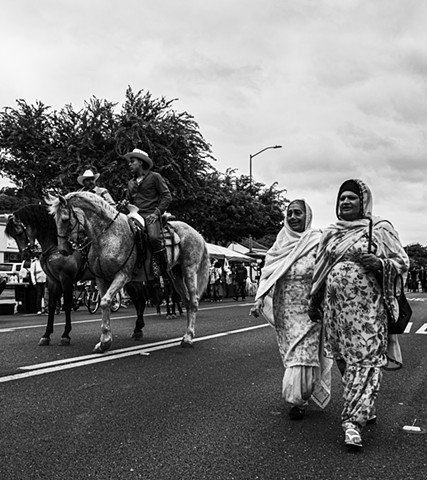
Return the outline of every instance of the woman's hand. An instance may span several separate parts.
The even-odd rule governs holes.
[[[250,311],[250,315],[255,316],[253,317],[258,318],[261,314],[262,309],[263,305],[263,299],[258,299],[254,304],[251,309]]]
[[[311,320],[312,321],[316,323],[321,323],[323,319],[323,312],[321,308],[320,307],[310,306],[307,313],[308,313],[308,315]]]
[[[309,317],[313,322],[317,323],[321,323],[323,319],[323,311],[322,307],[317,298],[311,297],[310,301],[309,302],[308,310],[307,312]]]
[[[375,254],[369,253],[359,253],[355,255],[355,261],[359,263],[361,265],[366,269],[372,271],[379,270],[382,268],[382,264],[380,260]]]

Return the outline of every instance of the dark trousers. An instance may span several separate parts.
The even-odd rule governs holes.
[[[239,298],[240,295],[244,301],[245,297],[246,297],[246,281],[244,281],[242,282],[236,283],[235,288],[235,295],[233,295],[237,298]]]
[[[45,288],[45,282],[41,283],[36,283],[36,305],[37,311],[41,311],[42,309],[42,299],[44,298]]]
[[[152,250],[153,254],[164,249],[164,244],[159,220],[156,220],[153,224],[146,224],[147,233]]]

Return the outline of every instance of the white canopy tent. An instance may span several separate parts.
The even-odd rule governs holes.
[[[250,263],[254,261],[254,259],[248,256],[243,254],[221,246],[209,243],[207,243],[208,253],[211,258],[223,259],[227,258],[228,261],[234,262],[238,261],[243,262],[248,262]]]

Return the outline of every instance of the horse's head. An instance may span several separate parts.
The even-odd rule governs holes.
[[[67,199],[67,198],[60,195],[60,196],[54,199],[51,197],[49,202],[50,204],[49,210],[54,216],[57,228],[58,246],[60,252],[65,255],[71,254],[73,249],[79,249],[81,242],[83,241],[85,228],[84,226],[85,218],[79,208],[73,206]]]
[[[28,260],[33,257],[39,250],[36,244],[37,230],[35,226],[24,224],[17,214],[11,214],[8,219],[5,230],[5,234],[9,237],[14,239],[21,254],[23,260]]]

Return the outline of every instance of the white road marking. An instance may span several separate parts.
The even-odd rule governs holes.
[[[30,325],[24,326],[0,328],[0,333],[7,333],[21,330],[39,328],[46,328],[46,323],[42,324]],[[253,304],[251,303],[240,304],[232,304],[216,305],[208,307],[199,308],[199,312],[206,310],[222,309],[226,308],[230,308],[230,306],[237,307],[247,307]],[[82,320],[72,320],[72,325],[98,322],[101,323],[102,317],[98,317],[90,319]],[[124,319],[136,319],[136,314],[131,315],[121,316],[111,316],[111,321],[119,320]],[[155,312],[153,313],[145,313],[143,317],[151,317],[153,316],[158,317],[159,315]],[[56,327],[65,325],[65,322],[55,322]],[[46,316],[41,318],[47,318]]]
[[[427,334],[427,323],[426,323],[420,327],[415,333],[418,334]]]
[[[160,342],[122,349],[101,354],[96,354],[49,362],[36,365],[25,366],[19,368],[26,372],[0,377],[0,383],[4,383],[12,381],[46,374],[79,367],[95,364],[127,357],[134,355],[145,355],[150,352],[180,346],[181,338],[175,338]],[[250,327],[209,335],[194,339],[194,342],[204,341],[229,335],[241,333],[270,326],[269,324],[263,324]]]

